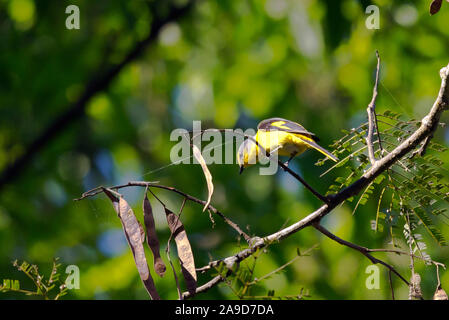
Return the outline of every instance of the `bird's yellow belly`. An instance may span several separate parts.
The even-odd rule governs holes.
[[[302,153],[306,150],[308,146],[295,134],[290,133],[281,131],[267,131],[260,134],[258,133],[257,140],[259,144],[269,152],[277,151],[278,155],[283,156],[290,156],[294,154],[298,155]]]

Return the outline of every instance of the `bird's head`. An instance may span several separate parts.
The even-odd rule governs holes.
[[[240,174],[242,173],[244,169],[250,166],[255,164],[257,160],[257,146],[255,142],[250,139],[246,139],[240,146],[237,155],[237,161],[239,165],[240,169]]]

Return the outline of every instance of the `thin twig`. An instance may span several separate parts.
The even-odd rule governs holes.
[[[318,244],[315,244],[315,245],[311,247],[304,252],[300,254],[299,254],[289,261],[283,265],[276,269],[270,272],[259,278],[256,278],[247,285],[253,285],[275,274],[284,269],[289,265],[293,263],[299,259],[300,258],[305,256],[312,251],[318,247]]]
[[[178,278],[173,264],[170,257],[170,243],[173,237],[173,233],[171,233],[167,242],[166,252],[167,258],[169,262],[173,272],[176,284],[177,289],[178,297],[179,300],[183,300],[183,296],[180,287]],[[188,199],[184,198],[178,215],[176,220],[174,224],[175,226],[177,225],[184,207],[187,200]],[[153,196],[155,195],[152,192]]]
[[[436,263],[435,266],[436,266],[437,280],[437,288],[441,288],[441,284],[439,272],[439,267],[441,266],[445,269],[446,269],[445,265],[440,263]]]
[[[222,275],[218,275],[203,285],[197,288],[195,292],[195,294],[198,294],[206,291],[212,288],[225,280],[223,276]],[[189,292],[187,291],[182,293],[183,300],[191,298],[193,295]]]
[[[419,149],[415,150],[410,157],[411,158],[413,158],[415,155],[419,155],[421,157],[423,157],[424,156],[431,139],[432,139],[433,135],[434,134],[432,134],[427,137],[426,138],[422,143]]]
[[[387,263],[375,257],[369,253],[370,251],[369,249],[350,242],[342,239],[332,233],[320,224],[315,222],[313,225],[315,229],[316,229],[331,239],[341,244],[356,250],[366,256],[372,263],[376,264],[378,263],[383,265],[389,269],[389,270],[395,274],[405,283],[409,286],[409,282],[403,277],[399,273],[394,267]]]
[[[380,65],[380,57],[378,51],[376,51],[377,63],[375,85],[374,85],[372,98],[367,108],[368,120],[368,131],[366,139],[368,149],[368,153],[370,161],[373,166],[376,160],[374,153],[373,138],[374,131],[377,131],[378,135],[378,140],[380,149],[383,150],[380,139],[380,135],[379,135],[377,119],[375,111],[375,104],[378,93],[378,88]]]
[[[176,193],[182,196],[188,200],[205,206],[206,202],[177,189],[176,188],[158,184],[154,182],[136,181],[131,181],[126,184],[110,187],[110,189],[118,189],[135,186],[140,187],[151,187],[163,189]],[[228,218],[216,208],[209,204],[208,208],[215,214],[219,216],[231,227],[238,232],[240,236],[243,236],[247,242],[252,238],[247,234],[235,223]],[[98,187],[85,192],[84,192],[80,198],[73,200],[78,201],[84,199],[88,197],[91,197],[103,192],[102,187]]]
[[[280,165],[283,170],[287,172],[299,181],[311,192],[319,199],[323,202],[327,204],[330,200],[326,197],[322,195],[318,192],[312,187],[302,178],[296,173],[283,163],[282,162],[278,160],[278,164]]]
[[[393,283],[391,273],[392,273],[391,270],[388,270],[389,280],[390,287],[392,296],[392,300],[395,300],[395,296]]]

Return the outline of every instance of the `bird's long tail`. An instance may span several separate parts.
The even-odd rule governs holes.
[[[330,152],[324,148],[320,146],[315,142],[311,139],[307,137],[299,136],[301,137],[297,137],[304,143],[313,148],[317,150],[332,160],[336,162],[338,161],[338,158],[335,156]]]

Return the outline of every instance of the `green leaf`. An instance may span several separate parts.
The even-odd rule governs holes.
[[[419,208],[415,208],[417,209],[413,209],[413,211],[419,219],[425,228],[432,237],[435,240],[441,245],[447,245],[446,241],[444,237],[440,231],[435,227],[432,221],[427,215],[425,211]]]
[[[386,177],[382,174],[383,175],[379,175],[374,181],[374,185],[375,184],[379,185],[385,178]]]
[[[20,284],[19,280],[7,279],[3,279],[3,284],[0,289],[0,292],[15,291],[20,290]]]

